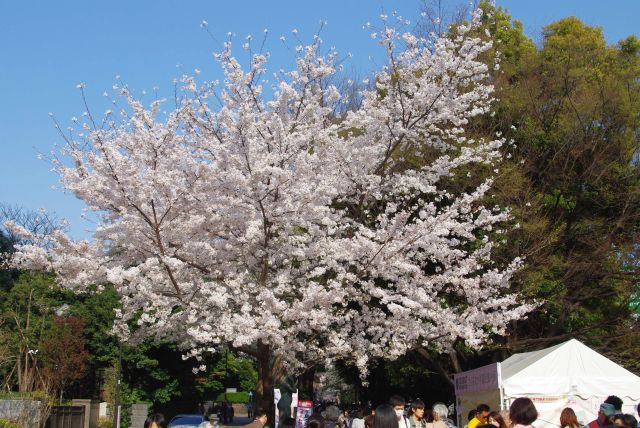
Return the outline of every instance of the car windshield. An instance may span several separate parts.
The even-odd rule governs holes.
[[[180,416],[175,418],[170,422],[170,426],[187,425],[198,425],[204,421],[202,420],[204,420],[202,416]]]

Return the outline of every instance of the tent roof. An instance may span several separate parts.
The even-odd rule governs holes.
[[[559,348],[571,342],[569,341],[547,348],[541,350],[515,354],[505,360],[501,363],[502,375],[503,379],[509,378],[521,371],[529,367],[551,353],[556,351]],[[574,339],[577,342],[581,344],[580,342]]]
[[[583,397],[616,395],[640,400],[640,378],[577,340],[573,339],[558,345],[538,351],[516,354],[501,363],[501,375],[504,391],[507,396],[514,396],[530,394],[543,395],[562,395],[573,394]]]

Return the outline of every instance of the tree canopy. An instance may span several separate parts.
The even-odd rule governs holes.
[[[233,57],[230,42],[219,56],[228,80],[220,88],[184,75],[184,97],[174,112],[163,117],[159,103],[145,108],[123,87],[119,88],[130,106],[123,123],[108,115],[102,128],[87,122],[88,140],[68,140],[71,163],[57,165],[65,186],[105,215],[93,242],[74,242],[48,228],[45,233],[26,224],[0,231],[1,262],[11,259],[17,242],[19,267],[52,266],[60,284],[85,292],[75,295],[53,285],[53,276],[10,269],[0,270],[1,340],[0,369],[6,379],[16,355],[41,368],[45,362],[24,354],[55,330],[57,309],[68,304],[67,315],[82,320],[83,341],[88,351],[86,375],[71,387],[93,395],[109,379],[121,354],[127,400],[142,399],[160,403],[193,398],[183,385],[195,383],[198,395],[217,394],[229,382],[246,390],[258,385],[265,394],[284,373],[283,364],[311,367],[331,359],[356,361],[362,370],[379,357],[386,358],[369,375],[386,389],[369,388],[370,397],[379,398],[393,389],[417,394],[431,382],[444,388],[455,372],[576,337],[633,371],[640,372],[637,323],[639,186],[640,42],[634,35],[608,46],[601,30],[571,16],[543,27],[540,44],[534,43],[506,10],[482,2],[485,13],[472,24],[458,20],[443,38],[428,46],[414,35],[397,33],[389,24],[376,34],[387,50],[389,62],[378,74],[358,105],[345,114],[338,89],[330,84],[336,70],[334,51],[322,56],[319,42],[299,47],[295,69],[274,82],[272,100],[263,84],[268,56],[256,52],[247,70]],[[192,374],[193,360],[181,361],[185,348],[223,348],[225,352],[206,356],[193,352],[207,371]],[[121,346],[110,332],[115,321],[121,336],[138,340]],[[12,326],[25,325],[26,302],[32,302],[29,334]],[[352,366],[338,365],[344,376],[357,383],[358,375]],[[264,359],[255,373],[252,359]]]

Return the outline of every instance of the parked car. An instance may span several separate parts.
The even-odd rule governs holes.
[[[172,418],[167,428],[211,428],[212,426],[207,419],[203,415],[195,414],[182,414],[176,416]]]

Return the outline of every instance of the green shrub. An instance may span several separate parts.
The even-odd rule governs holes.
[[[0,428],[21,428],[20,425],[14,422],[4,419],[0,419]]]
[[[47,400],[51,398],[46,392],[42,391],[17,392],[12,391],[10,392],[0,392],[0,399],[12,400],[25,399],[34,399]]]
[[[103,416],[98,419],[98,423],[97,428],[112,428],[113,426],[113,422],[112,418],[111,418]]]
[[[216,401],[219,402],[224,401],[228,401],[232,403],[238,403],[245,404],[249,402],[249,392],[228,392],[225,399],[225,393],[221,393],[217,396]]]

